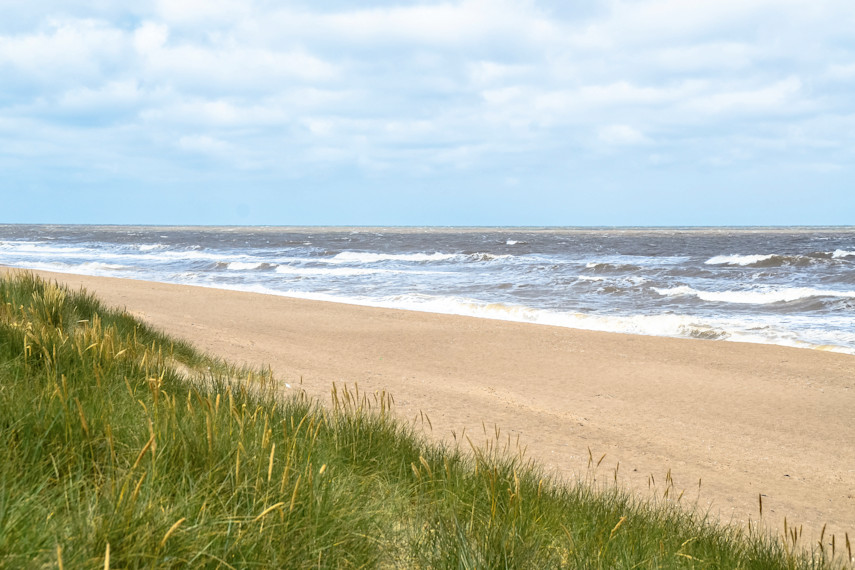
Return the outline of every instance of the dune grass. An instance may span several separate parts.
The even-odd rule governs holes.
[[[788,542],[709,523],[671,501],[644,502],[618,490],[559,484],[544,476],[536,465],[491,444],[460,449],[430,445],[390,413],[391,397],[336,388],[330,406],[322,406],[297,392],[283,398],[271,373],[233,367],[153,330],[124,313],[105,309],[93,296],[44,281],[26,272],[0,279],[0,529],[0,568],[197,568],[792,568],[845,568],[847,541],[834,551],[798,548],[798,534]]]

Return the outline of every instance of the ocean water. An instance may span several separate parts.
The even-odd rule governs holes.
[[[855,228],[590,229],[438,228],[132,227],[0,225],[0,265],[194,285],[348,303],[536,323],[601,331],[786,345],[855,354]]]

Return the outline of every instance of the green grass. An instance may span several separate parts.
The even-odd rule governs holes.
[[[299,568],[842,568],[843,543],[835,551],[798,548],[798,535],[788,542],[705,522],[701,515],[682,509],[675,500],[643,501],[615,489],[596,489],[589,484],[561,485],[544,476],[536,465],[493,445],[460,449],[429,445],[390,413],[391,397],[336,388],[331,405],[324,407],[299,394],[283,399],[270,372],[241,369],[194,351],[189,344],[168,338],[122,313],[106,309],[93,297],[23,273],[0,279],[0,534],[0,568],[272,567]]]

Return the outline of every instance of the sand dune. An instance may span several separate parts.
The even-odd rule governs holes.
[[[652,474],[661,490],[669,468],[678,490],[685,489],[684,501],[695,502],[701,479],[700,504],[716,516],[742,523],[758,519],[758,495],[763,494],[764,520],[774,529],[782,529],[784,515],[790,524],[804,524],[806,539],[828,522],[827,534],[855,531],[855,356],[773,346],[621,335],[462,317],[372,308],[140,281],[43,273],[75,288],[83,286],[111,305],[120,306],[167,333],[190,339],[197,347],[233,361],[270,365],[278,378],[319,397],[326,403],[332,383],[358,383],[361,391],[387,390],[394,395],[398,413],[408,419],[427,413],[432,423],[431,436],[449,440],[465,431],[478,443],[497,428],[527,447],[528,455],[566,476],[585,475],[589,448],[596,459],[606,454],[596,476],[611,481],[618,461],[618,480],[646,495]]]

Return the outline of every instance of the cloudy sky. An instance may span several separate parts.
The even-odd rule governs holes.
[[[338,225],[766,225],[855,224],[855,3],[850,0],[531,0],[365,1],[171,0],[135,2],[34,0],[4,5],[0,22],[0,222]]]

